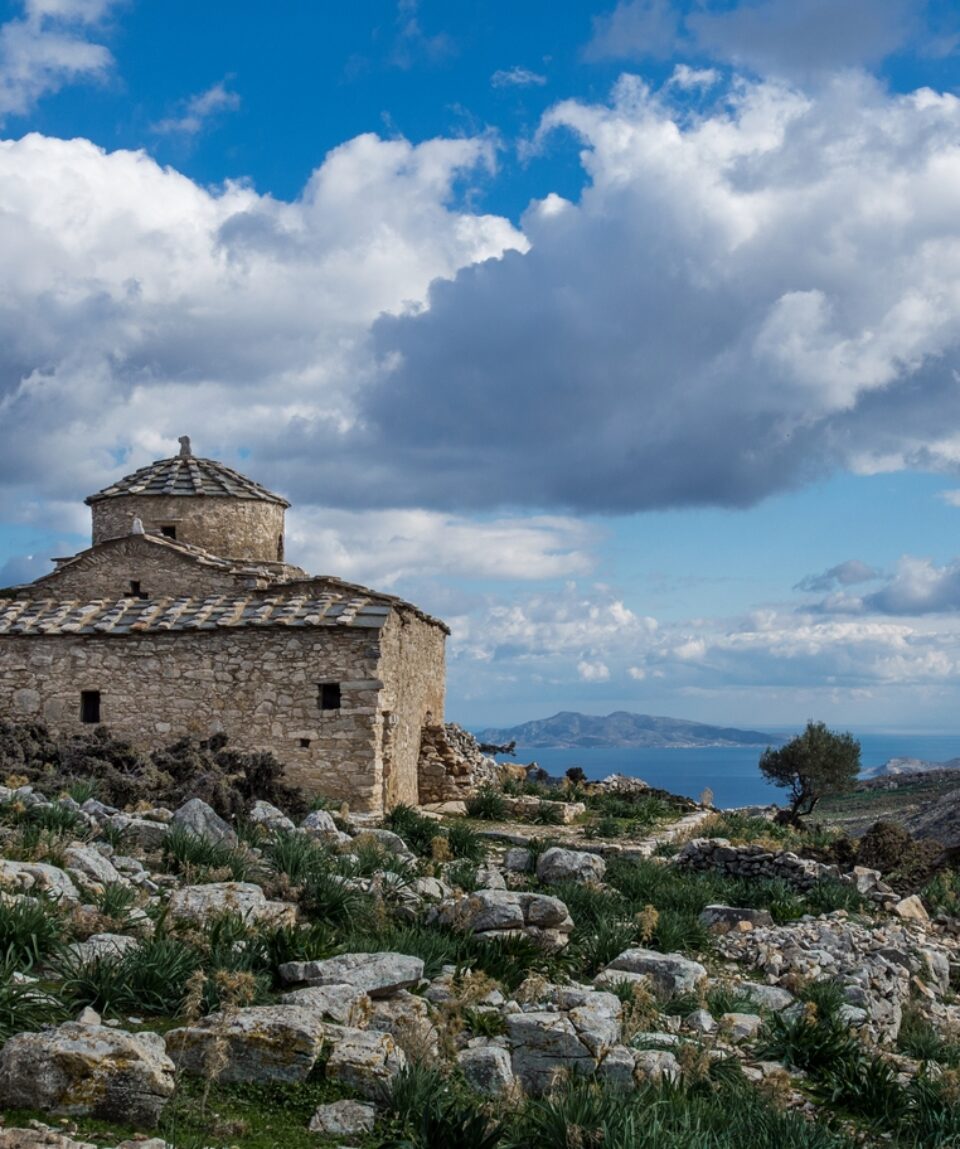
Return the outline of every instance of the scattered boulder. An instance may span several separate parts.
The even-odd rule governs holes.
[[[171,825],[180,827],[201,838],[214,842],[222,842],[235,846],[238,841],[235,831],[205,802],[198,798],[192,798],[175,811],[171,821]]]
[[[561,1072],[592,1073],[597,1063],[589,1048],[579,1035],[573,1022],[562,1013],[544,1011],[513,1014],[506,1017],[507,1029],[512,1049],[512,1065],[514,1073],[528,1093],[538,1095],[548,1090]]]
[[[69,901],[79,901],[79,894],[72,880],[62,869],[48,864],[36,862],[23,862],[0,859],[0,889],[7,889],[17,893],[43,894]]]
[[[705,967],[700,963],[679,954],[663,954],[649,949],[633,948],[623,952],[607,966],[606,970],[595,979],[595,984],[613,984],[624,973],[646,976],[655,992],[661,997],[666,998],[695,991],[699,983],[707,974]]]
[[[731,929],[742,928],[752,928],[756,926],[774,926],[774,919],[768,910],[737,907],[716,904],[706,906],[699,916],[700,922],[713,932],[726,932]]]
[[[486,1096],[500,1096],[509,1091],[515,1082],[510,1052],[502,1046],[485,1039],[479,1039],[478,1043],[463,1050],[456,1057],[465,1078],[474,1090]]]
[[[725,1035],[733,1042],[739,1042],[751,1039],[757,1034],[762,1024],[762,1018],[755,1014],[751,1014],[735,1012],[729,1012],[722,1015],[720,1019],[720,1026]]]
[[[337,984],[310,986],[285,993],[280,1000],[285,1004],[298,1005],[319,1011],[322,1015],[341,1025],[362,1028],[371,1010],[371,1000],[365,992],[352,985],[343,983]]]
[[[120,1029],[69,1022],[53,1030],[37,1033],[20,1033],[10,1038],[0,1052],[0,1107],[34,1109],[53,1114],[94,1117],[147,1127],[156,1125],[163,1108],[174,1092],[174,1065],[165,1052],[163,1038],[153,1033],[132,1034]]]
[[[676,1057],[672,1052],[657,1050],[642,1050],[635,1053],[635,1070],[637,1078],[645,1082],[658,1083],[663,1080],[674,1082],[680,1079],[681,1067]]]
[[[574,925],[565,904],[559,899],[538,893],[488,889],[447,899],[431,911],[428,919],[484,937],[492,938],[523,934],[535,940],[545,948],[552,951],[558,950],[567,944]]]
[[[895,903],[892,908],[894,914],[905,920],[919,922],[927,922],[930,918],[920,898],[916,895],[910,895]]]
[[[75,956],[81,963],[86,964],[99,959],[116,960],[132,949],[136,949],[140,944],[136,938],[125,935],[110,933],[101,933],[90,936],[86,941],[74,943],[67,947],[67,952]]]
[[[122,836],[124,847],[153,851],[162,847],[170,831],[168,824],[150,819],[120,813],[109,817],[108,824],[111,828]]]
[[[64,852],[64,867],[73,879],[88,883],[93,882],[102,886],[113,884],[128,885],[128,880],[117,870],[109,859],[93,848],[70,846]]]
[[[387,997],[403,989],[415,987],[423,977],[424,963],[422,959],[408,955],[389,952],[375,953],[350,953],[323,960],[285,963],[279,967],[280,979],[284,985],[303,983],[309,986],[323,986],[345,984],[366,992],[372,998]]]
[[[331,1034],[334,1041],[333,1049],[326,1064],[327,1079],[338,1081],[370,1100],[379,1100],[384,1097],[393,1079],[406,1066],[406,1057],[389,1034],[373,1031],[348,1028],[343,1028]]]
[[[167,1034],[167,1050],[185,1072],[198,1076],[209,1075],[213,1063],[219,1064],[218,1080],[228,1083],[275,1081],[293,1083],[304,1081],[311,1072],[322,1047],[324,1030],[319,1011],[302,1005],[285,1004],[276,1006],[257,1006],[210,1014],[190,1026],[173,1030]]]
[[[541,854],[537,862],[536,872],[539,881],[550,884],[564,881],[601,882],[605,874],[606,865],[602,858],[595,854],[558,847],[552,847]]]
[[[293,821],[274,805],[266,801],[256,800],[253,805],[248,816],[249,822],[253,825],[272,833],[293,831],[295,827]]]
[[[295,924],[297,917],[297,908],[293,904],[268,900],[260,887],[253,883],[233,882],[222,882],[182,887],[171,894],[169,902],[169,912],[172,919],[180,919],[202,924],[217,915],[228,913],[239,914],[248,924],[264,922],[279,926]]]
[[[325,810],[316,810],[308,814],[301,823],[301,828],[312,836],[321,837],[328,835],[336,836],[340,833],[331,814]]]
[[[319,1106],[310,1122],[308,1128],[310,1132],[333,1136],[356,1137],[373,1131],[376,1121],[376,1108],[372,1105],[351,1100],[341,1100]]]

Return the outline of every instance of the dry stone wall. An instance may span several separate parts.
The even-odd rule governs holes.
[[[133,518],[139,518],[147,531],[159,531],[164,526],[175,526],[178,540],[227,558],[273,562],[282,558],[281,543],[284,533],[284,507],[278,503],[261,500],[192,495],[188,496],[141,496],[130,495],[97,500],[92,505],[94,544],[131,534]]]
[[[500,777],[500,770],[495,760],[482,754],[474,736],[455,723],[429,725],[424,728],[421,744],[419,766],[419,799],[422,804],[464,799],[485,783],[497,783]]]

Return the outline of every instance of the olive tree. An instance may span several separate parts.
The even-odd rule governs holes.
[[[803,733],[778,748],[767,747],[759,759],[760,772],[773,784],[790,790],[790,808],[785,813],[787,821],[795,822],[802,816],[810,815],[823,797],[850,789],[860,770],[860,743],[849,733],[834,733],[822,722],[809,721]]]

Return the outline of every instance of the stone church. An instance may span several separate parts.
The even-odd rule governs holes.
[[[312,577],[283,559],[286,500],[219,462],[193,456],[184,436],[179,456],[159,460],[85,499],[92,511],[92,547],[57,561],[54,571],[30,584],[0,591],[0,717],[41,721],[56,733],[76,733],[102,722],[115,733],[149,749],[189,733],[201,737],[223,730],[237,748],[271,750],[286,764],[289,781],[362,811],[379,812],[399,802],[413,803],[444,797],[443,734],[445,625],[403,600],[330,577]]]

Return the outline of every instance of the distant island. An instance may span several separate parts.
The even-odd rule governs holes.
[[[955,758],[945,761],[937,762],[908,757],[893,757],[881,766],[864,772],[869,777],[910,775],[945,770],[960,770],[960,758]]]
[[[575,712],[561,712],[549,718],[532,721],[504,729],[486,729],[476,733],[480,742],[504,745],[513,742],[525,748],[674,748],[764,746],[780,744],[783,739],[769,733],[703,724],[687,720],[617,711],[606,716],[587,715]]]

